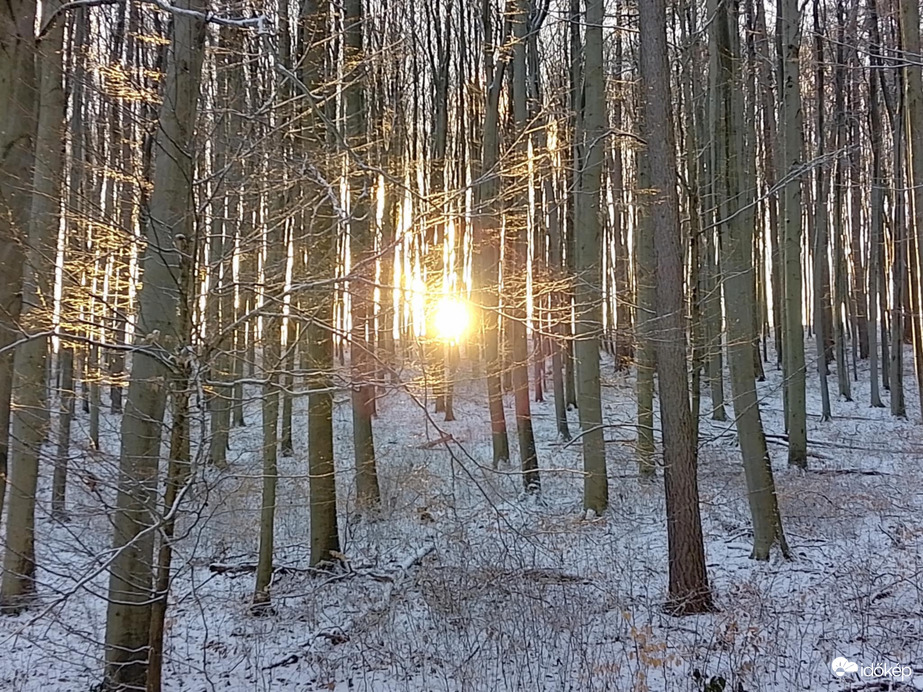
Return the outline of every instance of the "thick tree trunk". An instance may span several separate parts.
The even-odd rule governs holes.
[[[15,348],[10,457],[10,484],[2,581],[0,585],[0,610],[16,610],[27,605],[35,593],[35,516],[40,450],[46,439],[50,422],[47,375],[48,332],[52,326],[54,261],[59,221],[59,203],[62,186],[64,125],[66,103],[63,81],[64,16],[58,16],[50,26],[39,47],[39,111],[35,143],[35,162],[28,232],[24,242],[25,259],[22,276],[22,309],[20,328],[28,337]],[[45,17],[55,8],[46,6]]]
[[[147,677],[155,516],[152,512],[157,486],[163,420],[170,376],[167,364],[188,339],[178,318],[179,302],[192,299],[177,281],[181,266],[190,262],[189,240],[193,231],[191,182],[194,178],[193,141],[206,27],[199,17],[178,13],[173,18],[173,37],[156,142],[154,179],[146,222],[147,245],[142,262],[144,280],[138,295],[139,314],[135,341],[144,347],[134,351],[125,412],[122,417],[120,469],[113,541],[115,555],[111,564],[106,635],[106,686],[113,688],[144,687]],[[197,0],[180,3],[183,8],[205,11]]]

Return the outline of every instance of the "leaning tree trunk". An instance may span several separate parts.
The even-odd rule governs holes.
[[[121,424],[120,469],[113,535],[114,556],[110,568],[106,636],[106,685],[117,688],[143,687],[147,677],[154,535],[157,519],[152,510],[155,504],[163,421],[173,355],[188,339],[178,319],[178,306],[182,300],[191,300],[178,280],[181,265],[190,261],[186,242],[193,232],[193,203],[194,155],[193,142],[205,37],[204,14],[177,13],[173,18],[173,36],[156,141],[154,181],[146,217],[147,246],[142,260],[143,282],[137,298],[139,310],[136,338],[139,347],[133,354],[127,401]],[[205,6],[198,0],[180,2],[180,7],[204,13]]]
[[[657,342],[656,352],[664,451],[664,479],[667,513],[669,572],[669,593],[667,610],[673,614],[682,615],[705,612],[713,609],[706,568],[697,479],[696,458],[687,379],[683,268],[683,254],[677,193],[677,176],[671,106],[665,0],[647,0],[639,4],[640,48],[640,71],[643,87],[643,119],[653,201],[651,209],[656,267]]]

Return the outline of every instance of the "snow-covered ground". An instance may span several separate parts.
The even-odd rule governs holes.
[[[215,573],[209,566],[249,563],[256,559],[260,473],[259,403],[249,405],[246,428],[233,430],[229,473],[202,470],[184,517],[166,633],[165,689],[174,690],[558,690],[747,691],[923,689],[923,479],[923,430],[908,352],[907,402],[910,421],[868,406],[867,366],[853,386],[854,402],[834,401],[834,421],[820,424],[816,376],[809,376],[809,472],[788,469],[782,434],[780,374],[770,365],[760,391],[785,527],[794,560],[751,561],[749,517],[733,425],[702,419],[699,475],[709,574],[719,612],[676,620],[660,611],[666,589],[666,539],[662,481],[640,484],[633,453],[634,379],[603,367],[611,507],[603,516],[588,521],[581,517],[581,446],[556,441],[552,398],[532,406],[543,484],[540,498],[522,497],[515,467],[492,470],[484,382],[463,380],[456,389],[456,423],[428,417],[411,392],[394,390],[381,399],[375,429],[383,501],[380,516],[359,518],[354,510],[350,413],[345,396],[336,405],[341,536],[350,571],[318,577],[305,571],[308,550],[305,397],[295,403],[295,457],[282,460],[276,538],[278,571],[273,588],[274,617],[251,616],[252,573]],[[86,416],[77,419],[69,523],[54,523],[47,514],[50,488],[42,486],[37,535],[42,605],[18,616],[0,618],[0,690],[85,691],[100,679],[107,579],[104,565],[112,534],[106,510],[118,453],[117,417],[104,413],[103,451],[86,450]],[[829,665],[840,656],[859,668],[838,679]],[[429,445],[446,432],[455,442]],[[508,425],[513,433],[511,402],[507,402]]]

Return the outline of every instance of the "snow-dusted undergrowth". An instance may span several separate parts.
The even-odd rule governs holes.
[[[778,374],[770,365],[767,382],[760,384],[785,527],[796,559],[751,562],[749,519],[733,425],[703,420],[700,476],[708,565],[719,613],[675,620],[659,610],[666,588],[666,541],[662,483],[640,484],[632,452],[633,381],[606,368],[605,398],[611,509],[588,521],[581,516],[580,446],[555,440],[552,400],[532,405],[542,473],[541,498],[522,497],[515,468],[490,469],[489,429],[482,381],[461,382],[456,392],[457,422],[434,425],[407,391],[391,391],[380,402],[375,430],[383,504],[379,517],[358,517],[352,495],[350,411],[346,399],[336,406],[342,539],[349,570],[324,576],[306,572],[308,525],[304,397],[295,402],[295,457],[282,460],[276,539],[279,569],[273,587],[274,617],[249,615],[253,574],[211,570],[214,565],[238,566],[256,559],[260,460],[259,402],[247,409],[248,427],[233,431],[229,473],[202,470],[183,519],[167,626],[166,688],[173,690],[721,690],[761,691],[880,689],[889,678],[835,677],[829,663],[839,655],[864,666],[895,663],[917,669],[892,689],[923,689],[923,509],[920,474],[923,446],[917,402],[907,377],[910,422],[893,420],[886,409],[869,409],[865,378],[854,384],[854,402],[834,402],[835,421],[819,424],[814,378],[809,378],[810,471],[803,473],[786,468]],[[107,514],[118,451],[117,418],[106,415],[102,452],[80,449],[85,418],[77,420],[68,524],[53,522],[47,514],[50,488],[42,486],[37,534],[42,605],[19,616],[0,618],[0,690],[87,690],[100,678],[107,578],[104,565],[112,531]],[[453,435],[449,444],[426,444],[445,433]]]

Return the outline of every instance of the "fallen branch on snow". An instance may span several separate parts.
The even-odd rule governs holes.
[[[389,586],[381,603],[376,609],[381,611],[388,606],[395,588],[410,569],[420,563],[428,555],[434,551],[434,545],[429,545],[412,554],[397,564],[396,569],[389,571],[360,569],[349,572],[346,576],[368,576],[379,581],[389,581]],[[363,613],[348,620],[344,626],[333,628],[323,628],[316,631],[300,646],[303,652],[293,653],[275,662],[263,667],[264,671],[295,664],[300,660],[302,655],[306,654],[318,639],[324,639],[335,645],[350,641],[348,631],[358,619],[367,613]]]

